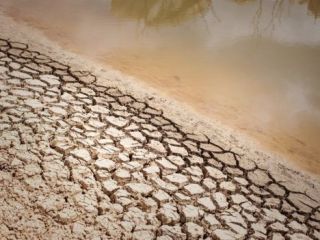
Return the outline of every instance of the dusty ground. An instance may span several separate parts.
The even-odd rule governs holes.
[[[300,239],[320,239],[320,222],[319,183],[316,179],[286,167],[282,163],[271,160],[262,153],[253,153],[237,144],[237,140],[228,141],[211,131],[206,125],[192,127],[168,110],[165,102],[162,109],[155,99],[137,98],[135,93],[125,92],[111,82],[103,81],[96,74],[85,71],[87,66],[76,69],[65,60],[43,54],[23,43],[23,39],[18,42],[5,39],[0,40],[0,233],[0,239]]]

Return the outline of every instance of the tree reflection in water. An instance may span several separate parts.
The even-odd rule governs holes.
[[[308,9],[312,14],[316,18],[320,17],[320,1],[318,0],[302,0],[300,1],[303,5],[303,3],[306,3],[308,7]]]
[[[136,19],[144,22],[148,26],[155,26],[167,24],[177,24],[181,22],[189,19],[197,15],[202,14],[207,11],[212,3],[212,0],[138,0],[116,0],[112,1],[111,10],[113,14],[120,17],[124,17]]]
[[[141,21],[147,26],[175,25],[199,15],[203,16],[210,9],[215,16],[215,11],[213,8],[215,4],[215,0],[137,0],[112,0],[111,6],[111,10],[114,15],[120,17],[134,19]],[[272,12],[270,18],[270,22],[266,28],[273,30],[275,25],[275,20],[281,21],[281,17],[286,8],[284,7],[293,4],[307,5],[308,12],[313,15],[317,19],[320,15],[320,0],[276,0],[272,2]],[[259,24],[263,9],[263,4],[267,3],[270,4],[269,0],[234,0],[232,1],[238,4],[257,4],[257,9],[253,19],[256,34],[260,32],[259,28]]]

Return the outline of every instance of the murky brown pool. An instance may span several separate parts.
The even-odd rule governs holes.
[[[214,0],[54,0],[1,0],[0,7],[9,15],[19,21],[40,29],[49,37],[66,48],[104,63],[147,82],[179,100],[188,104],[201,114],[214,118],[255,138],[265,146],[285,155],[307,170],[319,174],[320,168],[320,0],[314,0]]]

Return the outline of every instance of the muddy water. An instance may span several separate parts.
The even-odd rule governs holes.
[[[4,12],[19,21],[37,28],[64,47],[129,74],[161,90],[180,101],[188,104],[200,113],[220,121],[254,138],[267,147],[282,154],[306,170],[319,174],[320,168],[320,1],[316,0],[297,1],[293,0],[214,0],[54,0],[1,0],[0,5]]]

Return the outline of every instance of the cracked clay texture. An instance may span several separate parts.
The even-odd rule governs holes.
[[[164,116],[162,111],[113,87],[98,86],[94,75],[85,71],[74,71],[68,66],[30,49],[25,44],[2,39],[0,46],[0,239],[157,239],[161,240],[180,239],[288,239],[297,240],[320,239],[320,215],[319,200],[289,187],[274,178],[272,172],[262,169],[254,162],[216,144],[207,137],[197,133],[185,132],[175,122]]]

